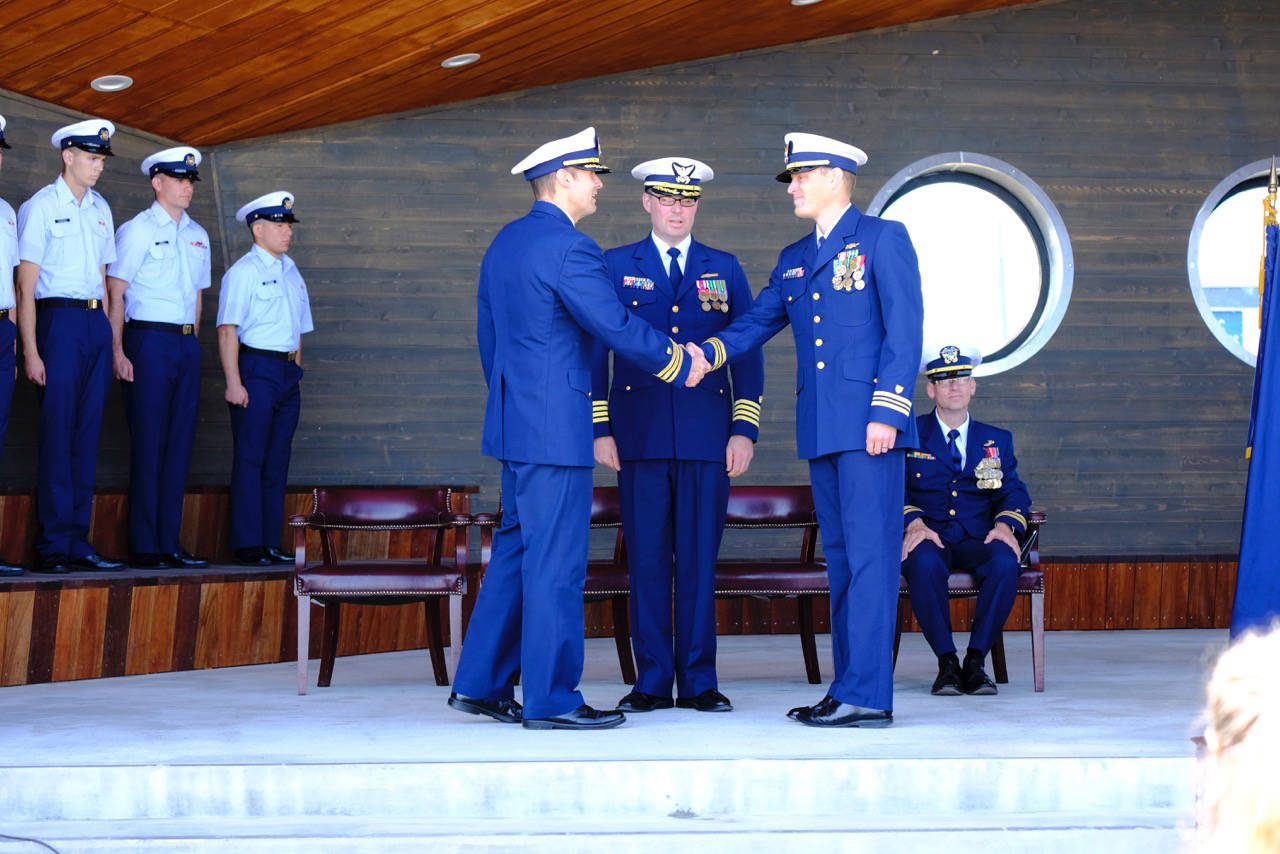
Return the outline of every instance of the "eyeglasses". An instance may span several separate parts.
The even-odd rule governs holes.
[[[967,382],[971,377],[966,376],[964,377],[959,377],[945,378],[933,380],[934,386],[947,386],[958,385]]]
[[[679,198],[665,195],[650,194],[657,200],[659,204],[665,207],[669,207],[678,204],[682,207],[688,208],[694,206],[698,203],[699,199],[695,198],[683,197]]]

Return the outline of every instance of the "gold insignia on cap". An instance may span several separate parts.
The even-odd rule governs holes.
[[[282,204],[286,210],[291,210],[293,205],[293,200],[289,197],[285,197]]]
[[[109,140],[110,136],[108,129],[104,126],[99,132],[98,137],[105,142],[105,141]]]
[[[188,153],[184,159],[185,165],[190,166],[195,166],[195,158],[193,154]]]
[[[955,346],[947,346],[940,350],[940,355],[946,364],[954,364],[958,362],[959,354],[959,349]]]
[[[695,164],[690,164],[686,166],[673,161],[672,166],[676,182],[682,184],[687,184],[691,182],[692,178],[692,174],[695,168]]]

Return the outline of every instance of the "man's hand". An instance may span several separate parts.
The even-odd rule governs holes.
[[[116,379],[128,382],[132,382],[134,378],[133,365],[126,355],[121,351],[113,352],[113,357],[114,375]]]
[[[711,366],[700,347],[690,341],[685,346],[685,350],[692,360],[689,374],[685,382],[686,387],[694,388],[711,369]]]
[[[984,543],[989,543],[994,540],[998,540],[1007,544],[1020,559],[1021,556],[1021,548],[1016,537],[1011,527],[1003,522],[997,522],[993,527],[984,540]]]
[[[868,422],[866,432],[866,452],[871,455],[878,455],[894,448],[896,442],[897,430],[892,426],[879,422]]]
[[[43,387],[46,383],[46,372],[43,360],[35,352],[27,352],[25,355],[25,367],[27,378],[36,385]]]
[[[246,388],[242,385],[232,386],[228,385],[224,396],[227,403],[244,408],[248,406],[249,400],[249,396]]]
[[[902,561],[918,545],[925,540],[930,540],[940,549],[945,548],[938,535],[920,519],[916,518],[908,525],[904,535],[901,557]]]
[[[620,463],[615,440],[612,436],[602,436],[594,440],[594,457],[596,462],[609,468],[616,472],[620,471]]]
[[[728,476],[732,478],[739,476],[747,471],[754,455],[754,444],[749,438],[739,435],[734,435],[729,438],[726,448],[726,467]]]

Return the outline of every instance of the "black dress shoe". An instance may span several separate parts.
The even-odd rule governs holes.
[[[639,691],[631,691],[619,701],[616,708],[623,712],[636,712],[641,713],[656,710],[673,708],[674,704],[672,698],[654,695]]]
[[[134,568],[141,569],[161,569],[170,568],[171,564],[167,561],[166,557],[158,553],[131,553],[129,557],[129,565]]]
[[[172,566],[183,568],[206,568],[210,565],[207,559],[194,556],[184,550],[163,555],[164,560]]]
[[[486,700],[465,697],[452,692],[447,702],[450,707],[473,715],[485,715],[504,723],[520,723],[522,719],[522,705],[513,699]]]
[[[808,706],[799,706],[788,710],[787,717],[793,720],[798,720],[801,713],[809,711],[812,707]],[[824,700],[829,699],[829,697],[824,697]]]
[[[862,707],[843,703],[828,696],[818,704],[800,712],[796,718],[800,723],[810,726],[835,728],[840,727],[880,728],[892,725],[892,712]]]
[[[237,564],[244,566],[269,566],[272,562],[268,556],[265,549],[257,547],[235,549],[234,554]]]
[[[46,574],[66,574],[71,572],[70,559],[66,553],[52,553],[40,557],[31,571]]]
[[[961,695],[962,691],[962,678],[959,660],[953,653],[939,658],[939,671],[931,689],[932,695],[949,696]]]
[[[25,573],[25,567],[0,563],[0,577],[11,577],[21,575]]]
[[[679,698],[675,704],[680,708],[691,708],[701,712],[725,712],[732,711],[733,707],[729,699],[715,689],[707,689],[692,698]]]
[[[989,677],[985,671],[981,660],[966,658],[961,677],[961,687],[965,694],[974,695],[993,695],[998,693],[997,686]]]
[[[277,548],[269,547],[264,550],[271,564],[295,564],[295,558],[292,553],[287,553]]]
[[[97,554],[90,554],[71,560],[71,566],[80,569],[94,571],[119,571],[125,568],[125,562],[106,558]]]
[[[605,729],[615,727],[625,722],[625,716],[622,712],[614,710],[598,710],[584,704],[571,712],[558,716],[538,718],[525,718],[522,723],[523,728],[540,730],[557,729],[586,730]]]

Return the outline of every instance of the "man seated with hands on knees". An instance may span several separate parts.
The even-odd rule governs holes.
[[[907,578],[912,608],[925,637],[939,660],[939,673],[931,689],[934,695],[995,694],[998,690],[983,668],[985,657],[1008,617],[1016,597],[1020,551],[1018,536],[1024,531],[1031,498],[1018,476],[1012,433],[971,419],[968,407],[977,387],[971,371],[982,361],[979,351],[950,345],[937,349],[938,356],[924,365],[927,395],[936,403],[934,412],[918,416],[919,448],[907,453],[902,574]],[[980,586],[969,644],[962,665],[953,642],[947,579],[953,570],[972,572]]]

